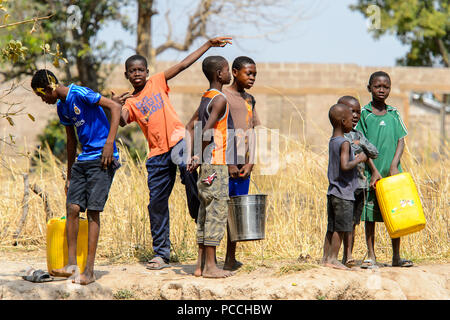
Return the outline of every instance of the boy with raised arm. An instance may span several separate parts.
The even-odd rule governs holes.
[[[130,95],[126,93],[119,96],[114,95],[113,99],[123,104],[121,116],[121,126],[134,122],[138,123],[148,142],[150,150],[146,164],[148,175],[148,186],[150,193],[150,199],[148,207],[150,219],[154,256],[147,264],[147,268],[153,270],[161,269],[169,266],[170,252],[169,206],[168,201],[175,182],[177,165],[180,171],[181,180],[185,187],[189,210],[191,217],[197,219],[199,205],[197,185],[197,173],[186,171],[187,154],[186,156],[185,130],[169,98],[169,89],[167,81],[173,78],[190,66],[212,47],[224,47],[232,39],[224,36],[208,40],[205,44],[178,63],[163,72],[158,73],[147,79],[149,72],[146,59],[138,55],[131,56],[125,62],[125,76],[133,86],[134,92]]]

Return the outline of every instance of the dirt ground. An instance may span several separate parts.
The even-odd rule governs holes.
[[[364,270],[357,266],[350,271],[343,271],[323,267],[313,261],[299,261],[269,262],[245,265],[232,277],[224,279],[207,279],[193,277],[195,262],[173,264],[171,268],[155,271],[147,270],[142,263],[122,264],[112,264],[100,259],[96,264],[96,282],[86,286],[81,286],[70,281],[56,281],[45,283],[31,283],[20,278],[29,267],[46,270],[45,252],[32,251],[10,253],[0,252],[0,299],[10,300],[25,299],[41,299],[48,300],[71,299],[77,300],[90,299],[164,299],[171,300],[212,299],[251,300],[255,299],[276,300],[280,299],[311,300],[363,299],[380,300],[431,299],[450,300],[450,263],[417,263],[414,267],[406,268],[381,267],[375,270]]]

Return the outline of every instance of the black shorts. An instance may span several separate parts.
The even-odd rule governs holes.
[[[366,197],[367,197],[365,189],[357,189],[355,192],[355,197],[353,213],[353,219],[354,225],[358,225],[360,224],[361,216],[363,210]]]
[[[354,201],[341,199],[332,195],[327,195],[327,203],[328,221],[327,232],[351,232],[353,229],[353,213]]]
[[[106,169],[103,169],[101,163],[101,159],[89,161],[76,161],[71,168],[71,178],[66,201],[67,205],[72,204],[80,205],[80,211],[83,212],[86,210],[102,212],[106,202],[116,169],[118,163],[117,161],[112,165]]]

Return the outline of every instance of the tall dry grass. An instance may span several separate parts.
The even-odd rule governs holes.
[[[276,175],[261,175],[257,165],[252,178],[260,190],[268,195],[266,240],[239,243],[237,249],[237,259],[255,263],[276,259],[289,260],[308,255],[316,259],[321,258],[324,236],[326,231],[327,151],[326,146],[321,153],[312,152],[302,140],[280,136],[280,167]],[[101,216],[101,230],[98,255],[112,260],[127,261],[145,258],[151,255],[151,234],[147,207],[148,201],[147,175],[144,160],[133,162],[126,151],[121,150],[122,167],[116,174],[105,209]],[[433,150],[413,152],[407,148],[402,158],[404,169],[412,174],[418,188],[427,220],[426,229],[402,238],[401,252],[404,257],[417,260],[449,260],[449,172],[450,160],[433,156]],[[13,244],[12,236],[19,222],[22,213],[23,181],[22,173],[30,171],[29,165],[17,165],[12,158],[5,158],[0,170],[0,247],[7,248]],[[183,188],[178,177],[170,201],[170,222],[173,260],[184,261],[196,258],[195,225],[188,212]],[[42,160],[30,175],[30,184],[36,183],[48,193],[50,207],[59,216],[65,215],[65,202],[63,173],[65,165],[59,162],[49,153],[42,155]],[[38,196],[31,192],[29,202],[29,214],[18,245],[34,248],[46,248],[46,222],[43,204]],[[390,240],[383,224],[379,223],[376,230],[376,254],[381,261],[389,262],[392,254]],[[363,223],[357,229],[354,252],[356,259],[362,259],[366,251]],[[226,244],[225,237],[217,251],[219,257],[224,257]],[[249,193],[256,193],[255,185],[251,185]]]

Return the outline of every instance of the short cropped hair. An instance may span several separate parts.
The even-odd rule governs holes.
[[[42,88],[42,89],[46,88],[52,84],[57,84],[59,83],[57,78],[54,74],[54,73],[49,70],[45,69],[39,69],[33,76],[31,82],[31,86],[34,91],[38,88]]]
[[[346,105],[338,103],[331,107],[328,114],[330,122],[334,128],[338,127],[340,122],[343,118],[344,112],[344,110],[349,110],[349,109]]]
[[[148,67],[147,59],[144,56],[136,54],[137,55],[133,55],[128,58],[125,63],[125,69],[128,70],[130,64],[135,61],[142,61],[146,68]]]
[[[353,101],[358,103],[359,105],[359,100],[356,98],[352,96],[346,95],[347,96],[343,96],[336,102],[339,104],[345,104],[346,101]]]
[[[210,81],[214,80],[214,75],[217,71],[221,70],[227,61],[224,57],[220,56],[208,56],[210,57],[205,58],[202,63],[202,70],[208,80]]]
[[[375,78],[380,77],[385,77],[389,79],[389,81],[391,81],[390,77],[387,72],[382,71],[378,71],[373,73],[372,73],[369,79],[369,83],[368,84],[370,87],[375,79]]]
[[[252,59],[246,56],[239,56],[234,60],[232,65],[232,69],[240,70],[242,68],[246,65],[256,65],[255,61]]]

